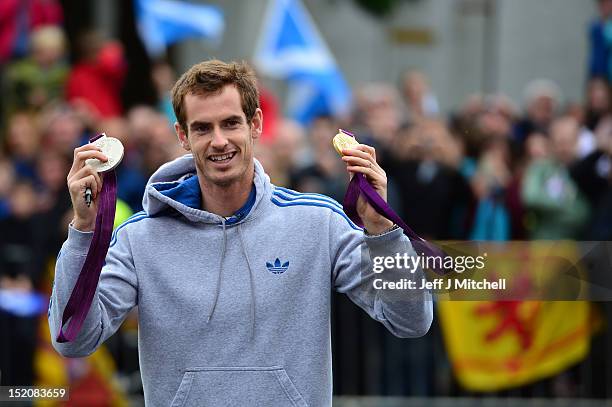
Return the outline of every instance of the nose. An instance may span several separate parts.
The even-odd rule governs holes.
[[[211,141],[211,146],[213,149],[220,150],[224,150],[228,143],[227,139],[224,135],[222,130],[218,127],[217,126],[214,130],[213,137]]]

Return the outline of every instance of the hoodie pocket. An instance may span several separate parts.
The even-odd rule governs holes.
[[[307,407],[307,404],[283,368],[278,366],[271,367],[198,367],[186,369],[177,392],[170,407],[190,407],[229,406],[252,406]]]

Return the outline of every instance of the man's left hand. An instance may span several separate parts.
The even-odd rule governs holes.
[[[387,197],[387,177],[385,172],[378,164],[376,160],[376,153],[374,148],[365,144],[360,144],[352,148],[342,149],[342,159],[347,165],[347,169],[352,177],[356,173],[362,173],[386,203]],[[361,194],[357,203],[357,211],[363,222],[366,230],[370,234],[379,234],[392,227],[393,223],[378,213]]]

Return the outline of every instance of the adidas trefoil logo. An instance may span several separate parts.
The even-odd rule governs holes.
[[[281,264],[280,258],[276,258],[273,264],[269,262],[266,262],[266,266],[269,271],[274,274],[281,274],[283,273],[288,269],[289,265],[289,261],[285,262]]]

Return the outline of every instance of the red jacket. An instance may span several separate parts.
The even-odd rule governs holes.
[[[85,102],[95,115],[101,118],[109,118],[119,116],[123,113],[120,94],[126,71],[126,63],[123,57],[123,52],[120,45],[112,43],[105,46],[94,61],[85,61],[77,63],[72,70],[67,81],[66,94],[67,100],[71,102]]]

